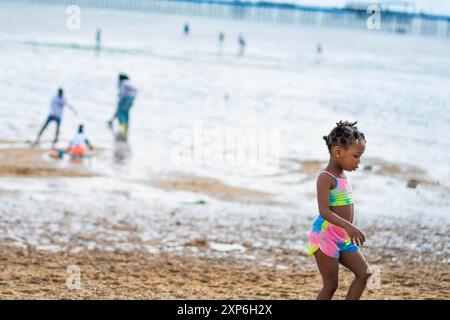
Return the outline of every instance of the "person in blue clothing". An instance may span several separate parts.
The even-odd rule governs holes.
[[[189,23],[185,23],[184,26],[183,31],[185,36],[189,35],[190,31],[190,27]]]
[[[66,106],[72,110],[76,114],[78,114],[76,110],[69,104],[64,96],[64,90],[61,88],[59,88],[57,93],[54,97],[51,102],[49,114],[44,124],[40,130],[34,144],[36,145],[40,143],[40,139],[43,133],[46,129],[49,124],[54,121],[57,125],[54,139],[52,144],[56,144],[58,141],[60,131],[60,127],[64,108]]]
[[[99,50],[101,48],[102,36],[102,32],[100,28],[98,30],[97,28],[96,35],[96,50]]]
[[[118,82],[119,92],[119,99],[116,111],[113,116],[108,122],[108,126],[112,129],[115,118],[119,119],[118,120],[120,129],[126,134],[128,132],[129,124],[129,112],[134,102],[136,95],[137,91],[135,87],[131,85],[128,75],[124,74],[119,74]]]

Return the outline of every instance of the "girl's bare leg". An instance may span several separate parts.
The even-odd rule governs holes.
[[[346,298],[348,300],[357,300],[360,298],[366,287],[368,280],[372,274],[368,264],[362,254],[358,250],[353,252],[347,252],[341,253],[340,257],[339,262],[354,273],[355,277],[349,288]]]
[[[317,264],[323,280],[323,287],[315,299],[319,300],[331,300],[337,288],[338,284],[339,262],[338,258],[333,258],[326,255],[319,249],[314,254]]]

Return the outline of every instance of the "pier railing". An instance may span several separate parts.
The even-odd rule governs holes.
[[[380,11],[380,29],[368,28],[367,21],[373,13],[362,10],[337,9],[265,2],[253,2],[221,0],[98,0],[25,0],[38,3],[75,5],[102,8],[153,12],[169,14],[190,15],[247,20],[255,20],[270,23],[297,24],[302,25],[312,25],[328,27],[353,28],[375,32],[383,31],[410,34],[450,37],[450,17],[422,14],[390,12]]]

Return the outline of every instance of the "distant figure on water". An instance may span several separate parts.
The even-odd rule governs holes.
[[[242,34],[240,34],[238,38],[239,50],[239,55],[242,56],[243,56],[245,52],[246,42],[246,41]]]
[[[101,46],[102,38],[102,32],[100,28],[98,28],[96,32],[96,50],[100,50]]]
[[[317,54],[321,54],[323,50],[322,49],[321,43],[317,43],[316,50]]]
[[[131,85],[130,81],[128,76],[124,74],[119,74],[118,81],[118,87],[119,91],[117,109],[110,121],[108,121],[108,125],[112,130],[113,126],[113,122],[116,117],[118,118],[119,126],[122,133],[126,136],[128,132],[129,124],[129,112],[134,102],[137,91],[135,87]]]
[[[222,54],[223,49],[223,45],[225,38],[225,34],[224,32],[220,32],[219,35],[218,42],[219,54]]]
[[[190,27],[189,23],[185,23],[184,26],[183,31],[185,36],[189,35],[190,31]]]
[[[346,299],[353,300],[359,299],[365,290],[368,281],[372,273],[366,260],[359,250],[366,240],[364,234],[355,224],[355,213],[352,185],[346,173],[357,170],[366,147],[366,137],[356,126],[357,122],[339,121],[329,134],[323,137],[329,154],[329,164],[317,175],[316,189],[318,208],[317,217],[310,228],[307,255],[314,255],[322,280],[322,288],[315,299],[322,300],[331,300],[338,286],[340,263],[354,273],[354,278],[348,289]]]
[[[60,127],[63,113],[63,110],[65,106],[69,107],[77,116],[78,112],[69,104],[64,96],[64,90],[61,88],[59,88],[57,93],[51,101],[50,110],[49,114],[44,124],[39,132],[34,144],[36,145],[40,143],[40,139],[43,133],[49,124],[49,123],[54,121],[57,125],[54,139],[52,144],[56,144],[58,141],[60,131]]]

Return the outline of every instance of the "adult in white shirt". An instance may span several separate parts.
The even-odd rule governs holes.
[[[64,96],[64,92],[62,88],[59,88],[56,96],[52,100],[51,102],[49,114],[46,121],[40,131],[34,144],[39,144],[40,138],[50,122],[55,121],[57,126],[55,136],[53,143],[57,143],[59,135],[60,130],[60,126],[63,113],[64,107],[67,106],[75,113],[77,113],[75,109],[67,103],[67,101]]]

